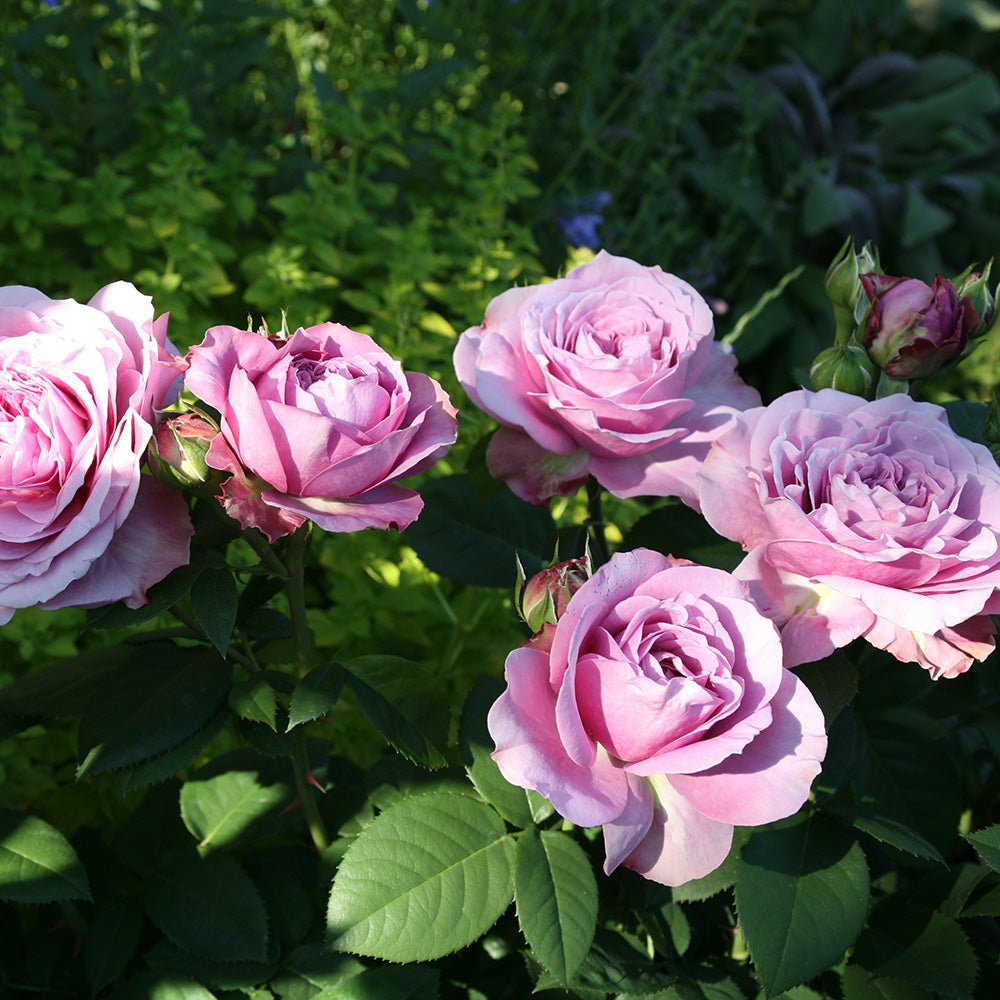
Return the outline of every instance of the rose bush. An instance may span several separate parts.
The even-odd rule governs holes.
[[[730,849],[734,825],[757,825],[793,814],[805,801],[827,748],[823,717],[810,692],[783,664],[777,629],[753,606],[747,587],[724,573],[640,549],[614,555],[572,598],[545,645],[525,645],[508,655],[505,671],[508,688],[489,712],[488,726],[497,747],[494,758],[507,781],[542,793],[566,819],[583,826],[604,825],[607,873],[623,864],[654,880],[673,886],[704,875],[720,865]]]
[[[988,615],[998,609],[997,588],[1000,584],[1000,469],[986,448],[955,435],[942,408],[897,394],[871,403],[828,388],[818,393],[796,391],[740,416],[732,429],[715,443],[700,474],[703,515],[718,532],[741,543],[749,553],[735,574],[749,583],[760,606],[781,627],[786,666],[816,660],[860,636],[903,661],[916,661],[935,677],[958,675],[993,650],[994,625]]]
[[[185,501],[139,470],[160,408],[175,398],[184,366],[167,340],[167,316],[154,320],[151,300],[128,283],[118,282],[102,288],[85,306],[72,300],[53,300],[29,286],[9,286],[0,290],[0,624],[9,621],[16,609],[34,606],[50,609],[71,606],[91,607],[121,599],[134,608],[146,602],[145,589],[188,560],[191,528]]]
[[[327,323],[294,332],[287,340],[224,326],[209,329],[202,344],[190,350],[186,386],[220,413],[221,429],[205,456],[210,467],[233,474],[222,483],[222,506],[245,527],[258,527],[272,542],[310,520],[329,531],[353,531],[369,527],[403,529],[417,517],[423,505],[418,493],[395,482],[430,467],[457,437],[456,411],[437,382],[422,373],[404,373],[400,365],[367,336],[337,324]]]
[[[473,402],[502,425],[490,444],[486,458],[491,472],[529,503],[543,503],[553,495],[573,493],[590,475],[617,496],[676,495],[693,505],[697,503],[696,471],[712,440],[726,427],[735,411],[759,404],[759,396],[736,375],[734,358],[713,341],[712,311],[692,286],[664,271],[604,252],[550,284],[508,290],[490,303],[482,325],[464,331],[454,353],[455,372]]]

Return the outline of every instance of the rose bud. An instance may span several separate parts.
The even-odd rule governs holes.
[[[161,482],[175,489],[187,489],[209,483],[216,484],[221,478],[216,471],[208,467],[205,457],[213,438],[219,433],[219,429],[199,414],[192,412],[185,412],[172,417],[160,424],[151,440],[148,453],[148,461],[151,470]]]
[[[828,348],[816,356],[810,370],[810,377],[814,389],[832,388],[868,399],[873,398],[878,380],[878,370],[860,345],[849,343]]]
[[[828,268],[825,279],[826,292],[834,306],[840,307],[852,313],[862,295],[862,287],[860,283],[860,275],[878,270],[878,254],[870,242],[866,243],[860,252],[855,252],[853,237],[849,236]]]
[[[989,280],[992,263],[990,259],[982,273],[972,272],[962,279],[955,279],[957,293],[964,305],[967,313],[966,321],[970,327],[969,335],[970,339],[978,338],[986,334],[992,328],[994,317],[995,298],[989,287]]]
[[[916,279],[877,274],[865,274],[860,279],[870,302],[870,311],[865,331],[865,345],[872,360],[892,378],[902,380],[927,377],[942,369],[958,358],[968,341],[970,331],[980,319],[965,299],[961,299],[950,281],[937,274],[930,286]]]
[[[521,616],[533,633],[538,633],[546,623],[555,624],[565,611],[570,598],[590,577],[591,573],[589,556],[557,563],[535,574],[520,587],[517,599]],[[519,576],[523,581],[523,572],[519,566]]]

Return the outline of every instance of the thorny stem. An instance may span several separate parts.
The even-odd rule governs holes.
[[[285,583],[300,674],[304,675],[314,666],[315,652],[312,634],[307,620],[304,584],[305,559],[310,539],[310,523],[306,522],[290,538],[287,552],[288,568]],[[293,757],[296,787],[313,843],[319,852],[324,851],[329,843],[328,835],[317,805],[314,790],[307,780],[309,765],[305,742],[304,727],[295,727],[292,735]]]
[[[293,634],[301,675],[306,674],[314,664],[314,643],[307,619],[304,586],[304,574],[305,558],[310,539],[310,523],[308,521],[290,537],[287,554],[288,566],[285,586],[292,623]]]
[[[290,570],[278,556],[257,529],[246,529],[242,534],[243,539],[249,544],[272,573],[283,580],[287,580],[290,575]]]
[[[297,794],[303,809],[312,841],[318,852],[322,853],[328,846],[329,840],[325,826],[317,806],[314,789],[307,780],[309,765],[303,726],[298,726],[292,733],[293,761]]]

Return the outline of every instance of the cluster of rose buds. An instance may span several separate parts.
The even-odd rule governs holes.
[[[971,344],[986,334],[993,325],[995,296],[989,287],[991,260],[980,273],[971,268],[951,281],[936,274],[930,285],[916,278],[883,274],[877,251],[869,242],[857,253],[852,238],[847,239],[826,274],[826,290],[833,306],[836,325],[835,344],[818,355],[809,370],[814,389],[833,388],[870,399],[905,390],[909,381],[928,377],[949,367],[963,356]]]

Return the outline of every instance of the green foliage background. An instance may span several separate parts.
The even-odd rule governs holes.
[[[331,319],[373,334],[392,355],[443,382],[461,408],[461,441],[430,476],[475,471],[488,420],[465,404],[450,365],[454,340],[501,290],[556,274],[579,256],[556,219],[592,211],[595,193],[608,193],[597,232],[604,248],[683,275],[714,302],[720,335],[736,330],[741,372],[769,398],[805,381],[808,364],[833,333],[822,292],[822,272],[846,234],[879,241],[885,270],[928,278],[992,257],[1000,243],[999,10],[988,2],[900,0],[510,0],[108,0],[4,0],[0,35],[0,280],[86,300],[107,281],[130,279],[170,316],[170,337],[183,350],[214,324],[300,326]],[[358,710],[365,689],[359,683],[310,729],[320,748],[313,772],[337,789],[323,809],[341,837],[318,863],[286,845],[282,817],[251,812],[203,879],[238,898],[250,871],[273,925],[265,955],[253,920],[215,956],[193,953],[179,917],[138,872],[181,882],[192,877],[191,835],[204,820],[175,812],[181,786],[98,772],[76,783],[77,722],[59,717],[31,727],[0,715],[0,806],[38,816],[72,839],[90,871],[101,871],[84,962],[73,959],[86,904],[0,905],[0,984],[53,995],[200,996],[298,997],[435,995],[521,998],[546,974],[514,953],[517,930],[509,912],[482,945],[395,983],[392,970],[321,951],[312,919],[336,861],[375,813],[430,777],[392,752]],[[479,673],[500,677],[504,654],[522,639],[506,589],[456,581],[426,568],[404,537],[369,532],[321,539],[306,582],[318,650],[346,662],[375,653],[404,657],[420,666],[416,719],[454,769],[458,745],[478,759],[459,710]],[[733,915],[713,892],[675,899],[625,874],[607,888],[609,913],[572,995],[620,995],[755,995],[739,939],[708,969],[708,938]],[[877,909],[854,970],[804,986],[780,963],[763,984],[771,996],[795,985],[796,1000],[973,995],[960,958],[950,988],[912,984],[885,955],[886,930],[932,912],[945,940],[974,887],[933,883],[930,857],[954,847],[911,840],[919,857],[899,921]],[[95,656],[123,632],[85,626],[84,612],[23,612],[0,632],[0,685],[77,653]],[[228,772],[254,774],[253,787],[284,788],[249,752],[281,754],[264,731],[269,709],[230,700],[233,716],[178,766],[184,790]],[[892,702],[878,689],[841,716],[836,746],[868,762],[870,785],[829,787],[830,811],[854,809],[865,791],[887,781],[906,802],[910,789],[879,727]],[[976,736],[960,749],[973,806],[964,828],[995,822],[999,715],[984,706]],[[934,395],[983,400],[997,380],[996,344],[979,349]],[[773,835],[798,838],[841,878],[858,877],[857,855],[820,821]],[[290,658],[280,595],[246,626],[249,639],[277,666]],[[511,879],[530,856],[571,871],[581,860],[555,830],[520,841]],[[908,733],[938,740],[953,705],[918,689],[926,713],[894,718]],[[688,954],[690,981],[665,983],[638,966],[644,940],[678,959]],[[870,873],[879,899],[891,895],[900,840],[872,821],[865,832],[892,845]],[[572,547],[586,513],[579,499],[554,506],[564,545]],[[626,537],[646,509],[611,500],[607,517]],[[760,297],[801,264],[784,293],[747,320]],[[374,992],[340,993],[335,983],[364,974]],[[251,553],[235,540],[226,549],[230,564],[249,565]],[[746,865],[735,895],[763,892]],[[981,968],[977,987],[985,997],[998,975]],[[948,951],[917,943],[929,966]],[[929,783],[946,790],[955,775],[937,770]],[[971,699],[994,705],[996,681]],[[518,799],[514,818],[540,820]],[[156,617],[141,627],[151,633],[170,622]]]

